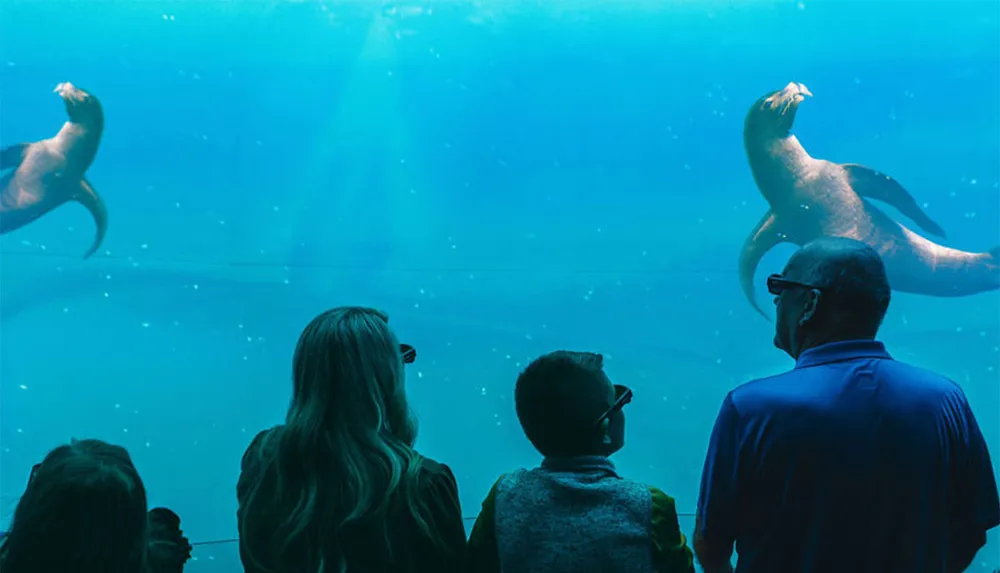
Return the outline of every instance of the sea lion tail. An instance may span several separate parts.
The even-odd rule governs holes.
[[[757,312],[769,322],[773,319],[763,310],[756,297],[756,290],[753,283],[754,273],[741,273],[740,280],[741,286],[745,296],[755,311]]]
[[[764,311],[757,300],[754,280],[758,266],[765,253],[780,242],[787,240],[785,234],[778,232],[777,218],[769,209],[759,221],[751,233],[746,239],[740,253],[738,264],[738,275],[741,288],[748,301],[756,312],[770,322],[771,318]]]
[[[90,248],[84,255],[84,259],[88,258],[94,254],[100,247],[106,234],[108,224],[107,209],[102,199],[97,193],[86,179],[81,181],[80,191],[73,198],[83,205],[91,214],[94,220],[96,228],[95,239]]]

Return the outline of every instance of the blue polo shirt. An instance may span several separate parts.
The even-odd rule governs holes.
[[[697,533],[716,548],[734,544],[738,554],[737,573],[886,573],[945,572],[950,540],[971,533],[976,535],[1000,523],[997,486],[985,441],[961,388],[945,377],[893,360],[880,342],[858,340],[828,344],[803,352],[792,371],[741,385],[726,396],[714,427],[703,472],[697,514],[701,526]]]

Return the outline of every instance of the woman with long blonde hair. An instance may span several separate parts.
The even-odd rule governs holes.
[[[311,321],[300,336],[293,358],[293,394],[284,424],[257,434],[245,453],[237,489],[241,560],[247,573],[402,573],[459,571],[462,566],[465,536],[455,479],[449,468],[418,454],[413,448],[417,426],[406,401],[403,364],[416,358],[413,348],[400,344],[389,327],[387,315],[375,309],[343,306],[324,312]]]

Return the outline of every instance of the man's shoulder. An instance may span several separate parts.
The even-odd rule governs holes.
[[[928,369],[897,360],[886,360],[884,365],[885,375],[903,382],[919,383],[929,391],[936,391],[940,393],[946,393],[961,392],[960,386],[948,377]]]
[[[753,409],[754,405],[770,408],[778,404],[813,399],[812,391],[820,391],[816,383],[832,376],[842,380],[843,372],[837,362],[789,370],[773,375],[753,379],[737,387],[730,392],[729,399],[741,413]],[[963,396],[960,386],[948,377],[930,370],[890,358],[878,359],[874,374],[882,383],[891,385],[898,393],[914,398],[942,399],[948,397]]]
[[[802,385],[802,371],[793,369],[773,375],[754,378],[734,388],[729,394],[729,400],[735,405],[745,405],[763,401],[780,399]]]

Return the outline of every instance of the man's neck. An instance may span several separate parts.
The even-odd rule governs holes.
[[[808,335],[805,337],[797,355],[796,359],[803,353],[809,350],[828,344],[860,340],[873,341],[876,336],[868,335],[864,335],[840,333],[822,333],[824,334]]]

